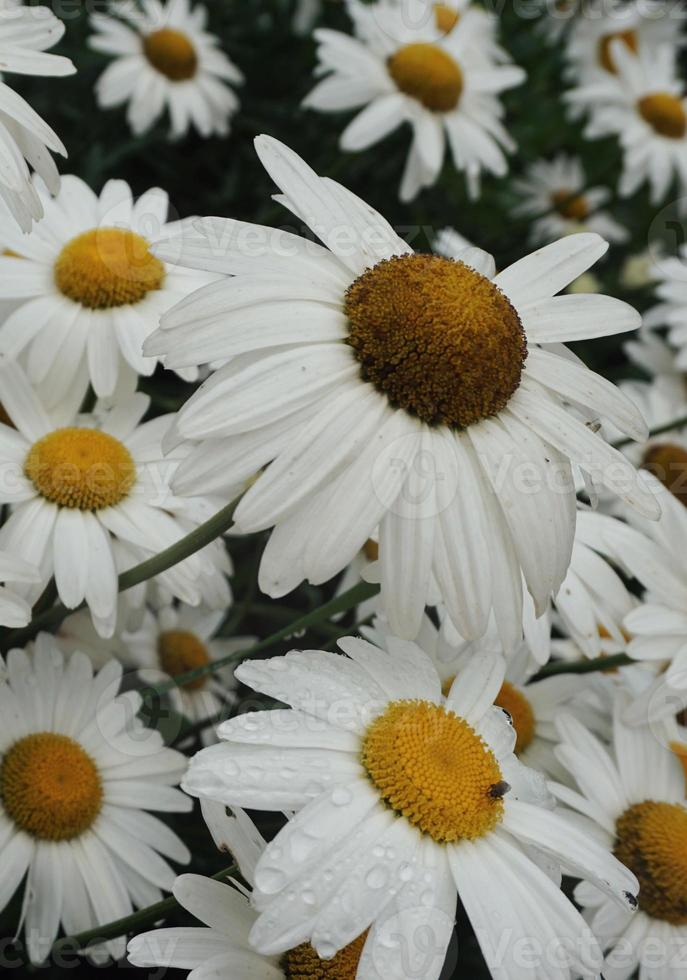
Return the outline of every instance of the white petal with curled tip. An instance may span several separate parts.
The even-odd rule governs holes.
[[[638,883],[633,873],[626,868],[606,849],[598,845],[591,836],[579,830],[577,826],[561,814],[542,809],[520,800],[506,799],[503,820],[501,826],[520,841],[534,846],[555,858],[572,874],[591,881],[630,912],[637,908]]]

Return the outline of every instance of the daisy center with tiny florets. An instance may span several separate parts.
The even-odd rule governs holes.
[[[89,511],[116,505],[128,495],[136,479],[136,467],[128,449],[116,438],[97,429],[79,428],[63,428],[55,431],[41,438],[31,446],[24,463],[24,473],[43,497],[59,506]]]
[[[198,59],[195,47],[185,33],[169,28],[163,28],[148,34],[143,40],[143,51],[150,64],[159,72],[171,81],[183,81],[193,78],[196,74],[198,66]]]
[[[361,955],[366,941],[367,931],[358,938],[338,952],[332,959],[322,960],[311,945],[307,942],[287,952],[284,957],[283,968],[285,976],[289,980],[355,980]]]
[[[402,47],[389,58],[387,64],[389,73],[400,91],[415,98],[431,111],[440,112],[448,112],[456,108],[463,90],[463,76],[461,68],[453,58],[441,48],[430,43],[413,43]]]
[[[500,822],[503,812],[503,779],[497,760],[488,746],[466,721],[442,706],[423,701],[393,701],[368,728],[363,743],[362,762],[370,778],[387,805],[437,842],[445,843],[478,838],[492,830]]]
[[[565,219],[577,221],[584,221],[588,216],[590,211],[588,202],[584,195],[575,195],[569,190],[562,189],[552,193],[551,198],[552,203],[557,212]]]
[[[361,366],[361,377],[375,386],[390,402],[431,425],[443,424],[461,429],[501,411],[519,386],[527,351],[526,339],[518,314],[504,294],[488,279],[461,262],[430,255],[406,255],[382,261],[355,280],[346,292],[344,307],[349,326],[348,342]]]
[[[641,97],[637,103],[637,108],[641,116],[654,130],[659,135],[672,139],[682,139],[687,131],[687,115],[681,99],[671,93],[661,92]]]
[[[169,630],[161,633],[158,639],[158,654],[161,668],[173,678],[190,671],[206,665],[210,662],[210,657],[206,646],[191,632],[180,630]],[[198,690],[204,687],[207,680],[206,675],[185,682],[182,686],[187,690]]]
[[[56,842],[73,839],[90,828],[99,814],[103,799],[101,781],[96,764],[79,743],[64,735],[46,732],[27,735],[10,747],[0,762],[0,801],[7,816],[19,828],[37,839]]]
[[[438,30],[445,34],[449,34],[455,27],[460,19],[460,14],[448,5],[443,3],[434,3],[434,9],[435,23]]]
[[[679,500],[687,506],[687,450],[678,445],[669,443],[650,446],[641,463],[642,468],[650,472]]]
[[[617,74],[617,68],[613,60],[610,49],[613,42],[616,41],[622,42],[629,51],[636,53],[638,49],[638,39],[635,31],[631,29],[620,32],[612,32],[601,37],[598,43],[598,59],[601,66],[607,71],[612,74]]]
[[[125,229],[103,227],[87,231],[75,237],[63,247],[54,264],[54,278],[56,286],[63,295],[89,309],[105,309],[139,303],[152,291],[161,288],[165,277],[164,264],[150,252],[149,244],[142,236]]]
[[[634,873],[640,884],[640,909],[650,916],[677,926],[687,925],[687,810],[680,805],[662,802],[647,801],[632,806],[623,813],[616,823],[615,856]]]

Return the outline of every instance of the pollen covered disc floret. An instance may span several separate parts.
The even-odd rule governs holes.
[[[191,632],[182,630],[168,630],[161,633],[158,639],[158,655],[162,669],[172,677],[176,677],[187,672],[203,666],[210,662],[210,658],[206,645]],[[182,687],[187,690],[198,690],[204,687],[207,680],[206,675],[185,682]]]
[[[7,816],[17,827],[37,839],[56,842],[73,839],[89,829],[100,812],[103,796],[100,777],[95,763],[80,744],[67,736],[49,732],[29,734],[13,744],[5,754],[0,765],[0,801]]]
[[[442,706],[420,700],[393,702],[369,727],[364,738],[362,757],[364,767],[386,804],[440,844],[481,837],[496,827],[503,815],[503,799],[495,789],[504,784],[501,770],[490,748],[466,721]]]
[[[320,958],[310,943],[305,943],[287,952],[284,957],[283,968],[285,976],[289,980],[355,980],[360,959],[367,937],[367,931],[358,938],[338,952],[332,959],[324,960]]]
[[[198,58],[194,45],[184,32],[169,28],[163,28],[152,32],[143,39],[143,47],[144,53],[149,62],[154,68],[171,81],[183,81],[193,78],[196,74],[198,66]]]
[[[136,479],[136,466],[126,446],[108,433],[95,429],[73,427],[60,429],[46,435],[32,445],[25,459],[24,472],[41,496],[59,506],[91,511],[115,505],[128,495]]]
[[[628,808],[616,822],[615,856],[635,874],[640,884],[640,908],[648,915],[676,926],[687,925],[687,810],[682,806],[673,803],[646,801]]]
[[[360,363],[362,376],[388,397],[391,404],[402,408],[431,425],[443,424],[461,429],[500,412],[518,387],[527,353],[526,339],[518,314],[504,294],[487,278],[461,262],[437,256],[405,255],[382,261],[358,277],[346,292],[344,309],[349,325],[348,341]]]
[[[415,98],[431,111],[440,112],[449,112],[458,106],[463,89],[463,73],[457,62],[443,49],[431,43],[420,42],[408,44],[398,49],[388,60],[387,65],[389,73],[400,91]]]
[[[63,247],[54,264],[54,277],[56,286],[63,295],[87,308],[99,310],[139,303],[150,291],[160,289],[166,276],[163,263],[150,252],[149,243],[142,236],[125,229],[101,227],[89,230],[73,238]]]
[[[676,96],[667,92],[656,92],[640,98],[636,104],[640,115],[654,130],[658,134],[670,139],[682,139],[687,131],[687,116],[682,101]]]

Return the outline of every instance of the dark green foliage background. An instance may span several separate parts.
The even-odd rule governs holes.
[[[166,118],[140,139],[131,136],[123,110],[101,111],[96,106],[93,85],[109,59],[87,48],[89,11],[107,9],[104,3],[58,0],[52,9],[66,21],[66,35],[55,51],[72,57],[79,74],[67,79],[9,79],[61,136],[69,151],[69,160],[60,163],[61,170],[82,176],[97,192],[108,178],[126,178],[136,195],[157,184],[168,191],[176,215],[224,215],[267,224],[293,226],[293,220],[269,198],[274,189],[259,165],[251,141],[261,131],[282,139],[299,152],[318,172],[336,178],[372,204],[401,229],[414,228],[413,246],[428,251],[436,231],[450,224],[477,244],[493,252],[500,268],[529,251],[527,224],[510,218],[514,197],[509,180],[485,179],[480,201],[467,200],[462,177],[447,164],[440,182],[407,207],[396,196],[410,133],[403,129],[366,153],[346,156],[338,150],[338,137],[347,116],[315,114],[299,106],[312,85],[316,51],[312,39],[295,37],[290,29],[295,0],[207,0],[211,29],[247,77],[230,138],[203,140],[193,135],[177,143],[168,142]],[[567,122],[561,98],[563,90],[561,52],[546,45],[533,19],[517,15],[508,2],[501,12],[502,42],[528,74],[526,84],[506,94],[508,127],[520,147],[511,164],[514,175],[537,158],[563,151],[582,156],[590,185],[616,182],[621,158],[614,140],[585,142],[579,124]],[[317,606],[331,593],[305,586],[288,598],[289,610],[274,604],[251,605],[261,544],[252,537],[231,542],[237,572],[234,590],[246,607],[241,632],[265,636],[294,615]],[[655,212],[643,191],[630,201],[612,201],[613,214],[632,231],[631,244],[613,248],[609,257],[596,268],[606,291],[643,308],[652,300],[649,290],[623,295],[618,276],[625,256],[646,249]],[[214,852],[198,814],[173,820],[194,852],[193,870],[212,875],[224,865],[226,858]],[[624,359],[618,337],[577,346],[588,365],[616,380],[637,372]],[[460,919],[460,951],[452,950],[445,976],[489,977],[466,922]],[[171,374],[160,372],[143,386],[152,395],[156,412],[174,409],[187,397],[190,390]],[[36,974],[50,979],[146,975],[124,964],[106,969],[47,966]],[[348,31],[348,20],[339,0],[325,0],[322,23]],[[0,918],[0,936],[13,936],[18,913],[16,900]],[[11,975],[26,977],[32,972],[24,965],[13,970],[8,947],[1,948],[0,961]],[[171,921],[186,922],[183,914]]]

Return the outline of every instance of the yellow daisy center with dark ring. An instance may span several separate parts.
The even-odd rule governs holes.
[[[307,942],[287,952],[284,957],[283,966],[285,977],[289,980],[355,980],[361,955],[368,935],[367,931],[339,952],[331,959],[327,960],[320,959],[314,948]]]
[[[491,281],[462,262],[432,255],[405,255],[380,262],[357,278],[346,291],[344,309],[350,330],[347,340],[360,364],[362,378],[375,386],[393,404],[431,425],[443,424],[462,429],[501,411],[519,386],[527,352],[525,333],[517,313],[508,299]]]

